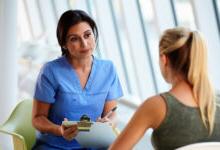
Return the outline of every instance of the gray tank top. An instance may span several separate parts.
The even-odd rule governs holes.
[[[155,130],[153,131],[152,136],[152,143],[155,149],[158,150],[172,150],[179,147],[190,144],[200,142],[216,141],[220,142],[220,107],[218,106],[217,106],[215,119],[215,123],[213,132],[211,136],[208,135],[208,131],[205,127],[200,116],[200,113],[198,108],[197,107],[193,107],[187,106],[180,102],[173,96],[169,93],[164,93],[160,95],[165,99],[167,110],[166,115],[160,126]]]

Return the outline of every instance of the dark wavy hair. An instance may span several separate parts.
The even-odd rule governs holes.
[[[71,26],[75,25],[81,22],[87,22],[90,26],[91,27],[95,37],[96,43],[98,39],[98,31],[97,26],[94,20],[85,12],[81,10],[69,10],[65,12],[61,15],[61,16],[58,22],[56,34],[57,34],[57,39],[60,46],[61,47],[62,55],[68,55],[68,50],[62,47],[66,44],[67,33]]]

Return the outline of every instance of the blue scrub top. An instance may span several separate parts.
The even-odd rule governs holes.
[[[123,95],[121,86],[115,69],[111,61],[96,59],[98,58],[93,57],[93,62],[91,71],[88,80],[84,89],[82,89],[79,79],[74,69],[68,61],[66,57],[63,56],[55,60],[49,62],[44,65],[41,70],[38,77],[35,90],[34,99],[43,102],[52,104],[49,112],[48,119],[54,123],[60,125],[64,119],[64,118],[68,118],[68,120],[74,120],[78,121],[83,114],[88,115],[92,121],[96,121],[98,117],[100,117],[103,111],[105,102],[112,100],[115,100]],[[76,149],[81,148],[76,140],[68,141],[63,138],[64,137],[54,135],[49,133],[44,133],[38,132],[37,137],[37,141],[40,141],[40,143],[44,143],[51,146],[63,149]]]

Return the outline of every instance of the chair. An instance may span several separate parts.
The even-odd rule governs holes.
[[[30,100],[24,100],[17,104],[17,105],[6,122],[2,125],[0,127],[0,132],[3,133],[10,135],[13,137],[14,150],[30,150],[34,143],[36,139],[35,134],[35,130],[32,126],[31,120],[32,108],[32,101]]]
[[[184,146],[176,149],[177,150],[220,150],[220,142],[204,142],[202,143],[197,143]]]

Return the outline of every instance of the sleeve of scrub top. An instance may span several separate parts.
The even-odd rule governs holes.
[[[123,92],[122,89],[117,73],[115,68],[113,64],[112,63],[112,68],[111,68],[112,70],[113,80],[109,90],[107,96],[106,100],[108,101],[110,100],[114,100],[122,96],[123,96]]]
[[[51,65],[47,64],[45,64],[41,70],[38,76],[36,85],[35,90],[34,98],[37,100],[48,103],[54,103],[55,101],[54,95],[55,97],[56,81],[54,79],[53,72],[51,70]]]

